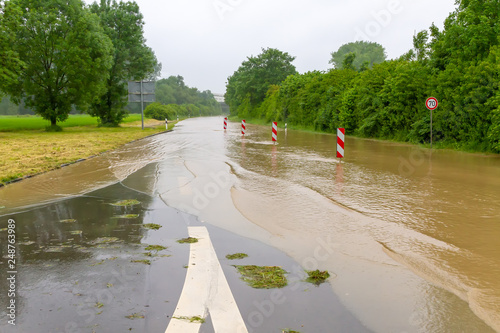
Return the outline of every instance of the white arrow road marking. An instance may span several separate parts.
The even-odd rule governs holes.
[[[190,253],[189,264],[184,286],[175,311],[165,333],[198,333],[202,323],[196,322],[192,323],[185,319],[178,319],[184,317],[190,318],[194,316],[205,318],[209,311],[211,317],[215,333],[248,333],[247,329],[218,260],[206,227],[188,227],[188,233],[190,237],[198,238],[199,242],[190,244]]]

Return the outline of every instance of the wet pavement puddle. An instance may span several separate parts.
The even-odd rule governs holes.
[[[7,270],[0,271],[0,318],[0,331],[5,333],[14,332],[164,332],[170,322],[182,290],[188,268],[190,244],[179,244],[177,240],[188,236],[188,227],[206,227],[225,276],[249,332],[279,332],[287,328],[302,332],[368,332],[341,304],[327,283],[317,287],[304,281],[306,274],[300,266],[288,256],[274,248],[201,222],[195,217],[166,206],[160,198],[136,191],[124,185],[142,177],[146,168],[124,181],[84,195],[43,205],[1,217],[1,229],[9,218],[16,221],[17,268],[16,327],[7,323]],[[237,265],[277,265],[286,269],[289,285],[281,289],[253,289],[244,283],[235,267]],[[199,332],[214,332],[212,319],[209,314]],[[226,254],[245,252],[249,257],[239,260],[226,260]],[[5,246],[1,246],[3,268],[8,259]],[[2,245],[7,243],[7,231],[2,229],[0,239]],[[146,228],[149,223],[161,226],[158,230]],[[146,250],[149,245],[160,245],[166,249],[152,247]],[[119,202],[124,200],[133,200],[136,202]]]

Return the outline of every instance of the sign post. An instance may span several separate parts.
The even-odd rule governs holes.
[[[426,106],[430,111],[430,146],[432,150],[433,136],[433,110],[437,109],[438,105],[438,101],[435,97],[431,97],[426,100]]]
[[[272,140],[273,142],[277,142],[277,128],[278,130],[277,122],[273,122],[272,125]]]
[[[344,158],[345,140],[345,129],[343,128],[338,128],[337,131],[337,158]]]
[[[128,86],[129,102],[141,102],[141,113],[142,129],[144,129],[144,103],[155,102],[155,81],[146,81],[140,80],[142,81],[129,81]]]
[[[144,130],[144,95],[143,86],[143,82],[141,79],[140,83],[140,87],[141,105],[141,114],[142,130]]]

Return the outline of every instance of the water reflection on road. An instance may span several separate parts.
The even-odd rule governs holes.
[[[0,324],[1,332],[82,332],[117,331],[160,332],[165,329],[166,313],[172,313],[184,279],[185,270],[180,269],[187,259],[188,251],[181,247],[175,248],[176,256],[171,258],[167,250],[145,256],[147,244],[157,244],[161,238],[163,244],[175,246],[168,238],[181,235],[165,227],[157,231],[144,227],[160,216],[164,219],[172,219],[170,225],[185,224],[176,222],[178,212],[165,206],[160,200],[130,189],[119,183],[75,198],[59,201],[9,216],[16,221],[17,251],[16,256],[17,268],[16,326],[10,326],[4,319]],[[0,301],[2,318],[6,318],[7,301],[5,280],[7,271],[2,269],[0,273]],[[6,262],[5,249],[6,232],[0,232],[2,261]],[[129,206],[115,206],[117,202],[128,199],[137,200],[137,204]],[[143,320],[133,320],[125,317],[135,314]],[[155,265],[149,265],[143,260],[148,260]]]

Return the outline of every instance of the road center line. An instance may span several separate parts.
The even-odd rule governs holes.
[[[182,292],[175,311],[165,333],[198,333],[202,323],[196,322],[192,323],[188,320],[179,318],[190,318],[194,316],[205,318],[210,313],[215,333],[248,333],[242,317],[223,272],[210,239],[208,231],[205,227],[188,227],[188,233],[190,237],[198,238],[199,242],[190,244],[190,253],[188,270]]]

